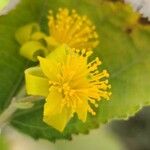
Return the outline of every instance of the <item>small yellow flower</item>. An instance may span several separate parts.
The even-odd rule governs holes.
[[[97,46],[98,42],[98,35],[95,30],[95,27],[91,22],[86,16],[80,16],[75,12],[77,11],[73,10],[69,13],[69,9],[59,9],[59,11],[55,18],[50,10],[48,18],[49,35],[48,35],[40,30],[40,28],[39,24],[35,23],[31,23],[26,25],[22,27],[17,30],[15,35],[16,39],[21,46],[20,50],[20,54],[28,59],[33,61],[37,61],[37,56],[45,56],[54,49],[59,46],[63,44],[65,44],[72,48],[91,50]]]
[[[46,97],[46,102],[44,106],[44,119],[43,117],[44,122],[62,132],[69,120],[73,117],[74,113],[77,113],[79,119],[85,122],[87,117],[87,113],[89,112],[93,115],[96,115],[96,112],[92,109],[92,105],[98,108],[98,102],[103,98],[109,100],[111,93],[107,91],[110,87],[106,78],[110,77],[108,73],[105,69],[101,72],[98,71],[98,68],[101,63],[98,58],[88,63],[88,59],[92,52],[90,51],[71,49],[63,45],[55,50],[46,58],[39,57],[40,67],[30,68],[25,71],[26,79],[26,85],[27,93],[33,95],[38,95]]]
[[[98,35],[95,30],[95,27],[87,17],[88,16],[79,16],[74,9],[70,13],[68,9],[61,9],[60,7],[58,14],[57,12],[56,17],[54,17],[52,11],[49,11],[49,15],[48,17],[49,21],[48,25],[49,27],[50,37],[47,38],[47,41],[49,45],[57,46],[58,45],[62,44],[66,44],[72,48],[77,48],[81,49],[84,48],[88,50],[92,50],[91,49],[96,47],[98,43]]]

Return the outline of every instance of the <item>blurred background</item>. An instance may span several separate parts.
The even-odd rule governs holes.
[[[9,126],[4,130],[5,140],[4,137],[0,139],[0,150],[54,150],[84,150],[82,149],[91,150],[150,150],[150,107],[145,107],[133,117],[132,117],[127,121],[114,121],[103,126],[99,129],[92,130],[88,135],[75,135],[71,141],[62,140],[58,141],[55,143],[50,143],[49,141],[40,139],[40,140],[35,141],[30,137],[21,133],[20,133],[15,129]]]
[[[115,121],[111,123],[111,130],[120,137],[120,139],[124,144],[127,150],[150,150],[150,107],[145,107],[138,113],[133,117],[132,117],[127,121]]]

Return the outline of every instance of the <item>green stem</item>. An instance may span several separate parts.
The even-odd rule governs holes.
[[[20,89],[15,97],[18,99],[26,96],[26,92],[25,85],[23,85]]]
[[[17,109],[14,105],[14,99],[13,99],[9,106],[8,106],[0,116],[0,128],[4,127],[7,123],[7,122]]]
[[[32,107],[34,102],[41,100],[44,97],[38,96],[30,96],[22,97],[21,99],[21,95],[24,96],[25,94],[26,93],[21,91],[25,91],[21,89],[18,93],[16,97],[17,98],[13,98],[10,104],[4,111],[0,116],[0,128],[4,127],[11,119],[13,115],[17,110],[18,109],[27,109]]]

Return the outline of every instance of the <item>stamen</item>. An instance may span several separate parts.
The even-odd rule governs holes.
[[[87,17],[88,16],[79,16],[75,10],[73,9],[70,13],[68,9],[65,9],[59,8],[58,13],[54,16],[52,11],[49,11],[49,17],[48,15],[49,23],[48,23],[50,35],[57,43],[62,44],[64,43],[68,45],[73,48],[78,48],[83,49],[81,48],[86,48],[86,50],[90,50],[98,45],[98,35],[95,30],[95,27]],[[50,43],[53,41],[48,41],[47,40],[48,44],[52,45],[55,43]]]
[[[61,103],[61,111],[65,106],[72,109],[73,112],[76,112],[76,109],[82,105],[84,105],[84,102],[83,97],[85,97],[87,102],[88,101],[96,107],[98,107],[98,103],[97,102],[104,98],[107,100],[109,100],[111,93],[106,90],[111,88],[111,84],[108,84],[108,79],[104,80],[104,78],[108,78],[109,76],[108,72],[104,69],[101,73],[97,68],[101,63],[101,61],[97,58],[89,63],[87,63],[88,59],[88,58],[91,54],[91,51],[87,51],[84,49],[81,50],[77,49],[71,49],[71,51],[68,47],[68,50],[72,53],[68,53],[66,61],[66,63],[58,63],[57,68],[58,66],[57,70],[59,71],[57,75],[57,81],[49,81],[50,86],[54,86],[58,91],[58,92],[62,94],[63,98],[62,102]],[[88,105],[88,110],[86,110],[92,114],[92,115],[96,115],[96,112],[92,109],[90,105]]]

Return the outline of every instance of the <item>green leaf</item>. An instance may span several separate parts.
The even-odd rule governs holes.
[[[97,29],[100,36],[100,43],[99,47],[95,49],[95,55],[98,55],[103,61],[103,67],[108,69],[111,75],[110,80],[112,87],[112,97],[110,101],[101,101],[100,106],[95,117],[89,115],[85,124],[79,121],[76,116],[72,119],[63,133],[59,132],[47,125],[42,121],[43,107],[43,103],[44,101],[39,104],[37,103],[33,109],[21,111],[18,111],[11,122],[13,126],[35,138],[43,138],[51,140],[66,138],[67,139],[71,139],[71,134],[88,133],[89,130],[109,121],[113,119],[126,119],[130,116],[134,115],[139,109],[146,105],[150,105],[150,96],[149,92],[150,86],[149,78],[150,74],[150,65],[149,67],[150,59],[149,52],[150,26],[146,25],[141,25],[138,21],[138,15],[132,12],[130,7],[117,2],[115,3],[100,1],[92,1],[78,0],[74,1],[70,0],[55,0],[55,2],[51,0],[22,0],[18,7],[6,16],[0,18],[0,31],[1,35],[0,40],[0,66],[1,70],[0,77],[0,111],[3,111],[17,91],[23,79],[23,72],[26,67],[27,69],[27,61],[19,55],[19,46],[14,38],[15,32],[18,28],[28,23],[39,22],[40,25],[43,31],[47,32],[47,15],[49,9],[58,10],[59,7],[75,8],[82,14],[89,16],[97,26]]]

